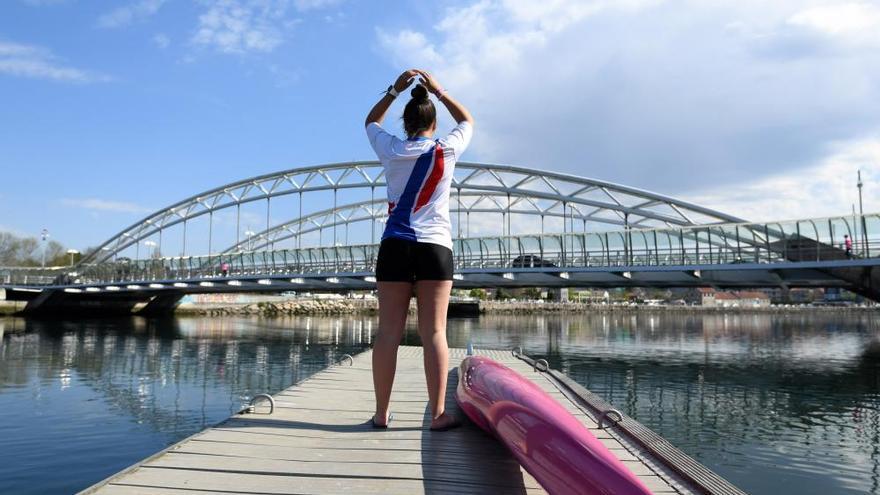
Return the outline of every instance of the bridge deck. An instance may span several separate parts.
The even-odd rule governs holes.
[[[197,434],[82,492],[117,495],[150,494],[256,493],[263,494],[320,493],[374,493],[389,494],[454,493],[458,494],[545,493],[534,479],[517,464],[500,443],[469,422],[460,429],[440,433],[430,432],[421,347],[400,347],[397,372],[392,399],[393,422],[388,430],[375,430],[365,423],[374,407],[370,366],[371,350],[354,357],[352,366],[336,365],[275,395],[276,411],[268,416],[268,406],[259,406],[256,414],[234,416],[221,424]],[[553,386],[544,374],[536,372],[508,352],[476,350],[477,354],[488,355],[530,378],[571,411],[654,491],[662,494],[693,493],[684,483],[638,448],[597,428],[596,423]],[[466,353],[461,349],[451,349],[449,385],[447,403],[450,409],[459,413],[453,395],[458,378],[455,369]]]

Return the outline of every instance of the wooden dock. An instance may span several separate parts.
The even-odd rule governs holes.
[[[261,403],[252,414],[236,415],[218,425],[186,439],[80,493],[117,495],[195,495],[211,493],[291,494],[347,493],[354,494],[530,494],[545,493],[533,478],[519,466],[499,442],[468,422],[461,428],[442,433],[428,431],[430,421],[420,347],[400,347],[391,407],[394,418],[388,430],[373,429],[367,422],[373,413],[374,403],[370,365],[371,350],[357,355],[350,361],[329,368],[275,395],[276,407],[270,416],[267,403]],[[533,380],[566,407],[600,438],[650,489],[659,494],[694,493],[695,490],[640,448],[608,431],[598,429],[593,417],[558,390],[547,376],[505,351],[475,350],[476,354],[490,356]],[[453,396],[457,380],[457,366],[465,356],[464,349],[451,349],[447,408],[460,415]]]

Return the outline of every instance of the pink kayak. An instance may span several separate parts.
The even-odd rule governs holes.
[[[483,356],[470,356],[462,361],[459,371],[459,382],[456,392],[457,402],[470,419],[502,441],[526,470],[551,494],[644,495],[651,493],[640,480],[577,419],[534,383],[507,367]]]

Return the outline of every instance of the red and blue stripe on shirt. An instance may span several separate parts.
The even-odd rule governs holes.
[[[382,238],[393,237],[413,241],[418,241],[415,231],[411,225],[411,214],[417,212],[428,204],[443,176],[444,170],[444,159],[442,147],[438,144],[431,150],[418,157],[403,192],[397,202],[389,204],[389,217]]]

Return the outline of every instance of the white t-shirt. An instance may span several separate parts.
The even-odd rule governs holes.
[[[374,150],[385,169],[389,207],[389,214],[382,239],[393,237],[412,241],[432,243],[452,248],[451,225],[449,213],[449,198],[455,163],[470,143],[472,135],[472,124],[463,120],[446,137],[437,141],[425,138],[403,140],[385,131],[380,124],[373,122],[366,126],[367,135]]]

